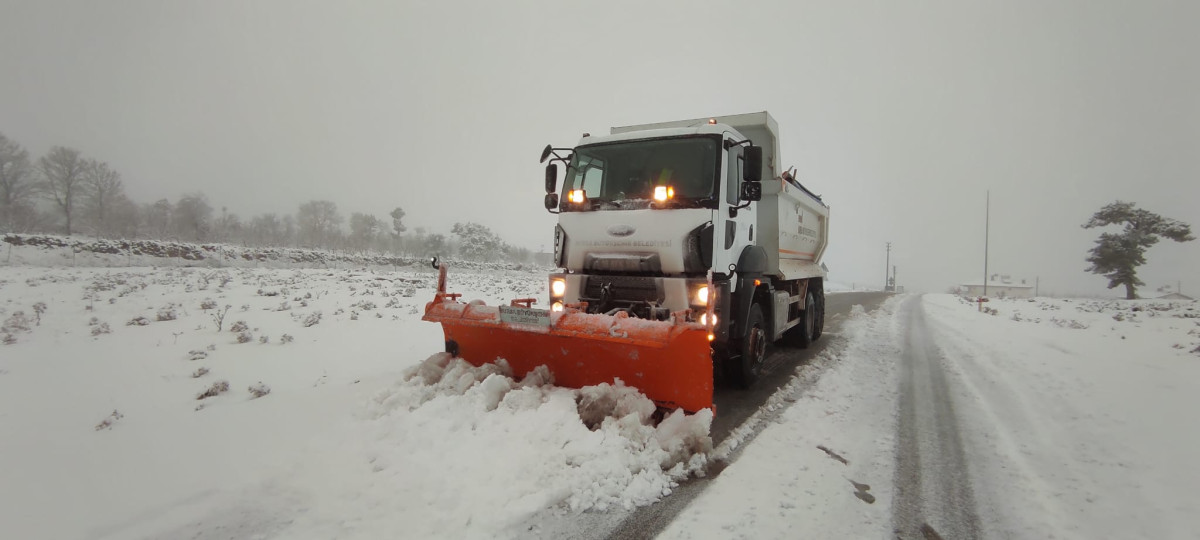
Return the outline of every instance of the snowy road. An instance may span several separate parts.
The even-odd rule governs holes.
[[[941,355],[929,332],[920,296],[905,299],[900,312],[901,320],[906,326],[904,353],[901,358],[899,408],[896,438],[896,467],[892,508],[894,529],[899,539],[930,538],[931,529],[944,538],[979,538],[980,530],[974,496],[969,479],[966,454]]]
[[[873,311],[892,295],[878,292],[848,292],[828,295],[827,300],[826,336],[807,350],[781,346],[773,349],[758,383],[751,389],[740,389],[719,385],[713,396],[719,412],[713,420],[711,431],[714,445],[720,446],[737,430],[744,446],[764,427],[762,423],[749,422],[783,386],[794,380],[797,367],[809,363],[829,347],[840,330],[841,323],[849,317],[853,305],[863,306],[868,312]],[[543,524],[542,537],[590,538],[648,538],[661,531],[692,501],[706,489],[719,474],[722,466],[718,465],[708,477],[689,481],[678,486],[670,496],[653,505],[645,506],[625,515],[615,514],[587,514],[571,517],[567,523],[555,524],[552,517],[540,516],[535,520],[552,520]],[[729,459],[736,459],[736,452]]]

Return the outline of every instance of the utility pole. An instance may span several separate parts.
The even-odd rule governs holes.
[[[990,190],[988,190],[986,196],[985,219],[985,250],[984,271],[983,292],[983,296],[987,296],[988,288],[988,247],[990,235]]]
[[[884,290],[885,292],[889,290],[889,278],[888,271],[890,267],[890,256],[891,242],[886,242],[886,247],[887,253],[885,265],[885,283]]]
[[[1038,277],[1035,277],[1035,297],[1039,296],[1040,278],[1040,276],[1036,276]]]
[[[898,289],[897,277],[896,266],[892,266],[892,283],[893,291],[897,291]]]

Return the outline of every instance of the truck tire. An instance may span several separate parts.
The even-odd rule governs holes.
[[[765,320],[760,304],[756,302],[750,308],[745,324],[745,331],[741,340],[740,357],[733,367],[733,379],[736,385],[742,388],[750,388],[760,377],[767,354],[769,342]]]
[[[814,330],[818,319],[817,308],[817,304],[812,289],[806,291],[804,309],[801,315],[801,322],[794,329],[796,331],[796,343],[801,348],[807,348],[816,338]]]
[[[818,289],[815,300],[816,312],[816,323],[815,321],[812,337],[812,341],[816,341],[823,333],[823,328],[825,316],[825,297],[823,293],[823,289]]]

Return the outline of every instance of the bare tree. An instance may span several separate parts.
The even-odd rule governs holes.
[[[82,157],[80,151],[66,147],[54,146],[47,155],[39,159],[38,166],[43,179],[43,185],[46,196],[55,203],[65,216],[67,236],[72,233],[72,221],[75,214],[77,200],[85,188],[87,162]]]
[[[168,237],[171,231],[171,218],[173,211],[173,207],[169,200],[165,199],[161,199],[155,202],[145,205],[142,210],[143,219],[149,235],[154,238],[162,239]]]
[[[249,241],[258,246],[278,245],[282,245],[283,233],[283,224],[277,215],[273,213],[267,213],[253,217],[250,222],[248,227],[249,231]]]
[[[109,219],[118,198],[124,197],[123,184],[119,173],[109,167],[107,163],[85,159],[84,177],[85,181],[83,193],[86,214],[92,222],[98,234],[109,234]]]
[[[296,218],[299,234],[301,241],[312,247],[327,247],[338,235],[342,218],[337,209],[336,204],[330,201],[311,201],[300,205]]]
[[[206,241],[212,229],[212,218],[213,210],[202,193],[192,193],[184,196],[176,203],[172,213],[172,225],[181,238],[194,241]]]
[[[33,211],[32,200],[36,186],[33,176],[33,171],[27,150],[0,133],[0,230],[15,230],[22,229],[29,225],[23,217],[31,215]]]
[[[141,210],[138,204],[129,199],[124,193],[120,193],[111,199],[106,218],[106,225],[109,234],[124,238],[134,238],[138,236],[141,219]]]
[[[363,213],[356,212],[351,215],[350,222],[350,240],[355,249],[364,250],[370,247],[373,241],[383,229],[383,222],[375,216]]]
[[[227,207],[221,207],[221,215],[217,218],[214,229],[216,240],[222,242],[229,242],[239,236],[242,231],[243,227],[241,220],[235,213],[228,212]]]

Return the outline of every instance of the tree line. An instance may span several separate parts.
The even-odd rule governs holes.
[[[217,211],[202,192],[185,194],[173,202],[167,199],[138,204],[126,194],[121,175],[106,162],[86,156],[77,149],[56,146],[35,160],[23,146],[0,133],[0,232],[84,234],[100,238],[154,239],[204,243],[230,243],[258,247],[289,247],[366,252],[371,251],[417,256],[433,254],[479,260],[505,259],[516,262],[533,262],[533,251],[508,244],[485,226],[475,223],[455,223],[449,236],[417,227],[411,233],[404,221],[406,212],[398,205],[384,219],[368,213],[352,212],[347,221],[333,201],[315,200],[300,204],[294,214],[263,213],[244,219],[222,207]]]

